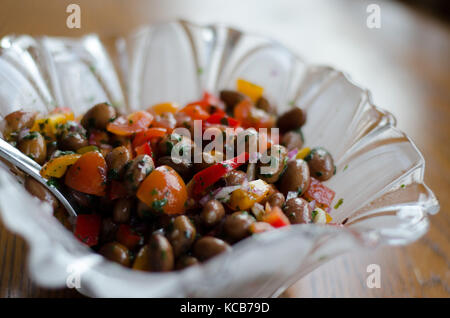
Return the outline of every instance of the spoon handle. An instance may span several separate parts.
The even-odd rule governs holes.
[[[30,176],[39,182],[54,195],[61,203],[72,217],[76,217],[77,213],[76,212],[63,194],[55,187],[47,184],[47,179],[43,178],[40,174],[41,166],[30,158],[1,138],[0,139],[0,157],[17,167]]]

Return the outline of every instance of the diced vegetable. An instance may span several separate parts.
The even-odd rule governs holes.
[[[99,151],[99,148],[97,146],[93,145],[88,145],[90,146],[87,146],[80,148],[76,151],[78,154],[82,154],[93,151]]]
[[[186,105],[186,107],[197,105],[199,106],[208,113],[212,114],[216,112],[223,114],[225,113],[222,109],[222,104],[221,100],[212,94],[208,93],[209,92],[204,92],[202,99],[197,101],[192,102]]]
[[[327,222],[327,214],[323,209],[319,208],[315,208],[312,212],[312,222],[316,224],[326,224]]]
[[[322,183],[316,179],[311,177],[310,185],[304,196],[308,201],[316,201],[316,206],[323,209],[326,209],[330,207],[335,195],[335,192],[327,187]]]
[[[149,143],[150,142],[146,142],[135,148],[136,156],[141,155],[148,155],[151,157],[153,157],[153,154],[152,149]]]
[[[236,210],[240,210],[242,211],[250,209],[254,204],[262,201],[265,197],[269,191],[270,187],[265,181],[259,179],[249,182],[248,189],[238,189],[232,192],[230,199],[229,205],[232,209]]]
[[[266,128],[270,128],[274,126],[276,121],[275,117],[260,109],[255,108],[249,99],[244,99],[234,107],[234,116],[241,124],[245,128],[254,127],[255,129]]]
[[[267,222],[268,223],[274,227],[277,228],[286,226],[290,224],[289,220],[279,207],[275,206],[276,207],[270,207],[266,206],[266,212],[262,219],[263,222]]]
[[[100,147],[100,146],[108,143],[109,139],[109,138],[108,134],[104,131],[93,129],[92,129],[89,134],[89,136],[88,141],[89,145],[94,146]]]
[[[174,169],[166,165],[162,165],[151,172],[144,180],[139,187],[136,196],[153,210],[157,213],[176,214],[180,214],[184,212],[185,208],[185,203],[188,197],[185,183]]]
[[[56,113],[50,114],[42,118],[36,119],[30,131],[38,131],[44,136],[51,140],[55,139],[59,128],[69,120],[73,120],[74,116],[72,112],[68,113]]]
[[[143,144],[144,143],[149,141],[153,138],[163,137],[167,132],[167,129],[160,127],[153,127],[137,134],[136,135],[133,139],[132,145],[134,149],[135,148]]]
[[[222,177],[229,172],[237,168],[243,164],[248,160],[249,156],[248,152],[243,152],[238,156],[233,158],[213,165],[197,173],[188,184],[188,192],[193,196],[198,198],[208,187],[212,185],[216,182]]]
[[[274,229],[274,227],[270,224],[266,222],[255,222],[250,225],[249,230],[252,234],[256,234],[261,233]]]
[[[178,104],[170,102],[166,102],[164,103],[160,103],[152,106],[147,110],[151,113],[155,115],[159,115],[166,112],[175,113],[176,113],[179,107]]]
[[[138,111],[131,114],[126,117],[125,116],[121,116],[117,118],[112,122],[107,125],[107,130],[110,132],[120,136],[130,136],[136,133],[144,131],[149,127],[153,120],[153,115],[145,111]]]
[[[296,159],[305,159],[311,151],[312,150],[308,147],[305,147],[298,151],[297,156],[296,154]]]
[[[75,229],[74,234],[79,240],[88,246],[94,246],[98,244],[98,240],[101,226],[101,219],[100,215],[94,214],[81,214],[77,216]]]
[[[206,122],[210,124],[219,124],[224,125],[235,128],[239,126],[240,125],[239,121],[233,118],[221,113],[214,113],[206,119]]]
[[[120,243],[128,248],[128,249],[132,250],[138,246],[139,244],[143,239],[140,235],[134,232],[128,224],[121,224],[118,229],[116,235],[116,240]]]
[[[45,163],[40,172],[41,176],[45,178],[55,177],[60,179],[66,172],[68,167],[76,162],[81,156],[80,154],[68,154],[64,155],[50,159],[49,161]]]
[[[199,105],[195,104],[192,105],[189,105],[180,110],[180,112],[183,112],[194,120],[205,120],[211,115]]]
[[[255,102],[263,95],[264,89],[264,88],[260,86],[240,78],[238,78],[236,84],[237,86],[237,90],[247,96],[254,102]]]
[[[100,196],[105,195],[106,186],[107,166],[103,156],[97,152],[87,152],[80,157],[68,170],[65,176],[65,184],[69,187],[80,192]]]

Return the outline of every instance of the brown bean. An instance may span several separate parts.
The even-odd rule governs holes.
[[[173,221],[172,228],[168,236],[169,239],[173,247],[175,256],[177,257],[186,252],[187,252],[195,240],[196,236],[196,229],[190,219],[184,215],[176,217]]]
[[[130,219],[133,206],[133,201],[129,199],[123,198],[117,200],[114,205],[113,212],[113,221],[116,223],[127,223]]]
[[[34,131],[28,133],[19,140],[18,147],[19,150],[37,162],[37,163],[42,164],[46,161],[47,151],[46,143],[43,137],[39,132]]]
[[[303,138],[301,134],[295,131],[289,131],[283,135],[281,142],[288,150],[288,151],[297,148],[297,149],[301,149],[302,148],[304,143]]]
[[[164,157],[160,157],[157,161],[157,166],[166,165],[171,167],[182,177],[184,181],[189,181],[193,174],[193,166],[191,162],[187,160],[182,160],[178,161],[174,161],[171,156],[162,156]]]
[[[227,216],[224,225],[224,231],[231,239],[236,240],[240,240],[246,237],[250,234],[249,229],[250,225],[256,221],[248,212],[243,211],[239,211]]]
[[[192,256],[186,255],[180,257],[179,258],[176,263],[175,269],[180,270],[188,267],[197,265],[199,262],[197,258]]]
[[[286,171],[280,179],[278,184],[278,188],[286,197],[289,191],[294,191],[301,195],[305,193],[309,186],[310,182],[310,174],[309,169],[307,164],[304,160],[300,159],[296,159],[288,162]]]
[[[201,261],[205,261],[217,255],[231,250],[230,245],[220,239],[210,236],[204,236],[198,240],[194,245],[193,250],[194,255]]]
[[[118,226],[117,224],[113,222],[112,218],[103,218],[100,233],[100,241],[103,243],[109,242],[113,240],[116,236],[117,228],[118,230]]]
[[[142,246],[136,256],[131,269],[136,270],[147,271],[151,271],[150,256],[150,247],[147,243],[146,245]]]
[[[142,219],[150,219],[155,215],[152,211],[150,207],[144,203],[142,201],[138,200],[136,209],[137,211],[137,215]]]
[[[86,137],[86,132],[84,128],[75,123],[68,123],[64,126],[63,130],[58,137],[58,144],[60,149],[65,150],[71,150],[75,151],[83,147],[88,146],[88,141]]]
[[[224,177],[226,185],[229,186],[241,185],[247,178],[247,174],[245,172],[238,170],[232,170]]]
[[[307,201],[301,198],[296,197],[288,199],[284,208],[284,212],[288,218],[291,224],[297,224],[310,223],[311,219],[312,208]]]
[[[274,207],[276,206],[282,208],[285,202],[285,198],[284,196],[281,192],[277,192],[269,196],[267,202],[271,205],[269,206]]]
[[[166,237],[160,234],[153,234],[150,239],[149,244],[150,249],[149,253],[150,257],[150,267],[152,271],[163,272],[171,271],[174,267],[174,256],[173,249]]]
[[[105,159],[108,167],[108,176],[113,179],[119,179],[123,175],[124,169],[126,165],[132,158],[131,154],[127,147],[123,146],[120,146],[115,148],[110,152],[107,155]]]
[[[276,108],[264,97],[260,97],[257,101],[255,105],[256,107],[265,111],[268,113],[273,114],[276,112]]]
[[[287,151],[285,147],[277,144],[272,146],[263,156],[266,162],[269,161],[268,163],[260,163],[257,168],[257,174],[259,178],[269,183],[273,183],[277,182],[286,169],[287,157]]]
[[[225,214],[225,210],[221,202],[217,200],[209,200],[205,205],[200,215],[200,219],[201,219],[203,225],[207,227],[212,227],[218,224],[224,216]]]
[[[225,103],[227,110],[227,111],[232,112],[237,104],[246,98],[245,95],[239,92],[231,90],[222,90],[220,93],[220,99]]]
[[[107,124],[115,119],[117,115],[116,109],[107,103],[100,103],[95,105],[90,109],[86,112],[81,121],[81,125],[86,129],[95,128],[103,130],[106,129]]]
[[[325,181],[329,179],[334,175],[335,171],[335,167],[333,159],[329,152],[322,148],[313,148],[310,153],[304,160],[307,161],[310,171],[311,175],[315,178],[321,181]]]
[[[279,131],[284,132],[297,129],[299,128],[305,123],[306,119],[306,114],[301,108],[295,107],[294,108],[286,112],[279,117],[277,121],[277,126],[281,130]]]
[[[35,112],[15,111],[5,116],[5,120],[7,124],[7,129],[11,132],[18,131],[24,129],[31,128],[34,123],[37,113]]]
[[[57,200],[50,191],[46,189],[43,185],[34,179],[34,178],[27,176],[25,179],[25,187],[29,193],[38,198],[42,201],[49,203],[52,207],[54,209],[58,208],[58,204],[59,204]]]
[[[129,250],[123,245],[117,242],[109,242],[111,243],[107,243],[100,248],[99,253],[109,260],[115,262],[116,262],[124,266],[129,267],[131,263],[130,258]]]
[[[137,190],[140,184],[145,178],[154,169],[154,165],[153,160],[150,156],[146,155],[139,155],[133,159],[129,165],[125,173],[124,180],[124,184],[128,191],[132,194]]]
[[[186,137],[176,133],[171,133],[173,134],[168,134],[163,137],[158,144],[158,152],[159,156],[171,156],[173,148],[177,147],[176,149],[180,150],[182,147],[183,151],[191,151],[193,146],[192,144],[192,140]]]

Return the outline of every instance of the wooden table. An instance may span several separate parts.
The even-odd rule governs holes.
[[[2,0],[0,4],[0,36],[13,32],[22,33],[76,36],[91,32],[99,32],[106,37],[123,34],[142,24],[183,18],[196,22],[222,22],[246,30],[268,35],[283,42],[312,62],[332,65],[351,74],[355,81],[371,89],[376,104],[391,111],[398,118],[398,126],[409,134],[424,154],[427,164],[425,180],[435,192],[441,203],[441,213],[431,217],[430,231],[416,243],[403,247],[391,247],[358,253],[352,253],[336,258],[302,279],[283,295],[293,297],[450,297],[450,291],[450,89],[450,26],[395,2],[376,1],[381,7],[381,29],[369,29],[366,25],[368,1],[292,1],[288,0],[206,1],[100,1],[78,0],[82,13],[82,26],[80,30],[66,28],[66,6],[73,1],[26,1]],[[79,296],[73,289],[53,291],[40,288],[32,283],[26,273],[26,247],[22,239],[10,233],[0,225],[0,297],[68,297]],[[381,289],[366,288],[367,264],[379,264],[381,268]]]

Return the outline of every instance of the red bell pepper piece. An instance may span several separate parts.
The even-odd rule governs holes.
[[[153,138],[162,137],[167,133],[167,129],[166,128],[158,127],[153,127],[137,134],[136,135],[133,140],[132,143],[133,148],[135,148],[139,146]]]
[[[309,187],[304,196],[309,202],[315,200],[317,206],[325,210],[330,207],[333,200],[335,196],[335,192],[327,187],[317,179],[311,177],[311,182]]]
[[[239,126],[240,125],[239,121],[233,118],[219,112],[212,114],[211,116],[206,119],[206,122],[210,124],[220,124],[235,128]]]
[[[116,237],[117,241],[125,246],[130,249],[133,249],[137,247],[143,238],[138,234],[133,231],[129,225],[125,224],[121,224],[118,229],[116,235]]]
[[[94,214],[79,214],[76,220],[76,224],[74,233],[77,238],[82,242],[88,246],[94,246],[98,244],[99,235],[101,226],[101,219],[100,215]]]
[[[216,112],[223,113],[224,115],[223,107],[224,109],[223,104],[221,100],[217,97],[207,92],[204,92],[203,95],[202,99],[194,102],[192,102],[186,105],[186,107],[190,106],[197,105],[204,109],[206,111],[211,114]]]
[[[146,142],[141,145],[136,147],[135,150],[137,156],[145,154],[150,156],[151,158],[153,155],[153,153],[150,145],[149,142]]]
[[[110,183],[109,190],[109,196],[110,200],[114,200],[119,198],[123,198],[127,196],[127,191],[125,187],[121,182],[114,180],[113,179]]]
[[[203,193],[208,187],[212,185],[229,172],[237,168],[243,164],[249,159],[249,155],[246,151],[237,156],[233,158],[213,165],[197,173],[188,184],[188,191],[195,197],[197,197]]]
[[[279,207],[276,206],[271,208],[263,215],[262,221],[268,223],[272,226],[276,228],[282,227],[286,226],[290,224],[289,220]]]

